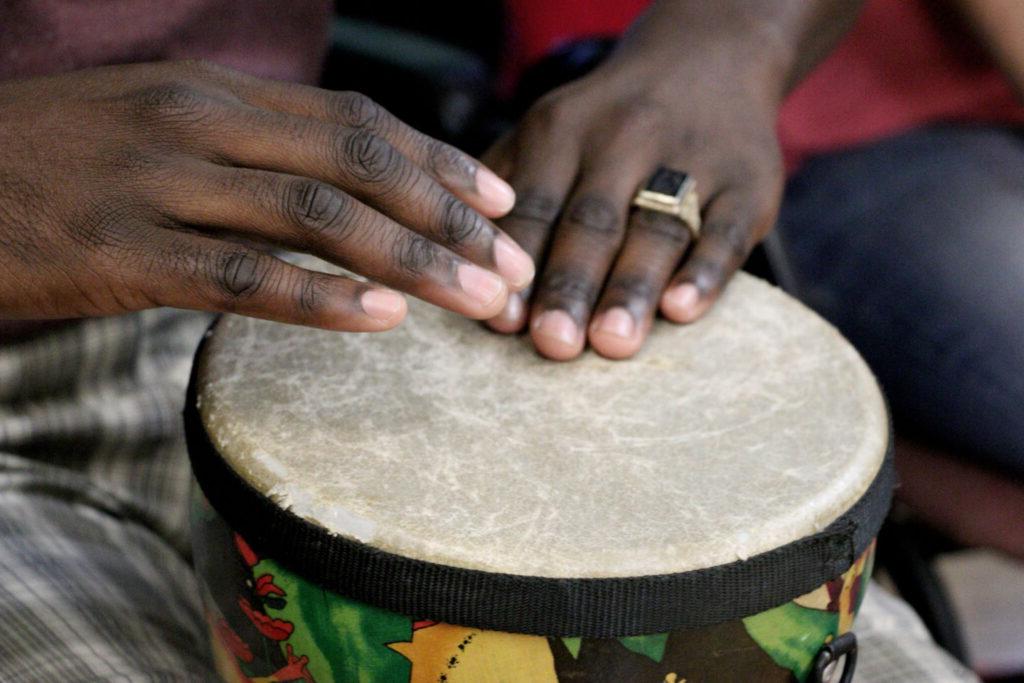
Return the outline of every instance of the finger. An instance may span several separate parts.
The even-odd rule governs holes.
[[[382,137],[364,129],[346,128],[286,115],[251,112],[228,125],[232,142],[223,144],[219,152],[236,165],[277,171],[319,179],[335,185],[404,225],[474,262],[501,274],[513,289],[522,289],[531,282],[534,274],[533,261],[520,247],[493,224],[447,190]]]
[[[530,314],[531,337],[538,351],[545,356],[559,361],[576,357],[583,349],[586,339],[585,331],[594,305],[623,241],[627,214],[632,195],[657,163],[652,160],[654,152],[635,146],[629,151],[620,143],[606,148],[582,174],[556,229],[548,258],[538,282]]]
[[[611,274],[603,290],[588,331],[588,339],[594,351],[608,358],[619,359],[631,357],[640,349],[651,327],[660,296],[690,243],[690,231],[678,217],[645,209],[633,209],[628,222],[626,240],[617,258]]]
[[[260,79],[225,70],[220,77],[236,96],[254,106],[365,130],[385,138],[407,158],[428,172],[441,184],[475,209],[492,218],[502,216],[510,210],[515,200],[512,188],[492,171],[475,159],[455,148],[422,133],[407,125],[371,99],[359,93],[348,91],[331,91],[305,85]]]
[[[578,169],[579,150],[574,143],[557,142],[543,131],[527,129],[521,132],[514,144],[515,155],[509,180],[516,191],[517,201],[511,212],[499,222],[500,227],[532,257],[535,263],[540,263],[551,238],[554,226],[570,191]],[[503,333],[516,333],[525,326],[527,319],[527,304],[531,293],[529,289],[510,295],[507,305],[500,315],[488,321],[488,326],[495,331]]]
[[[239,169],[208,165],[185,176],[169,194],[179,199],[163,199],[163,210],[174,220],[186,226],[196,225],[251,236],[292,249],[315,255],[377,281],[472,318],[490,318],[502,309],[509,293],[504,279],[470,262],[430,240],[407,229],[331,185],[311,179],[251,169]]]
[[[662,296],[660,302],[660,311],[670,320],[680,323],[693,322],[703,315],[719,296],[731,276],[740,268],[754,246],[770,229],[777,210],[778,201],[770,190],[759,190],[755,183],[746,183],[743,190],[729,188],[718,193],[707,206],[703,227],[694,247]]]
[[[512,131],[501,136],[484,154],[481,159],[484,164],[500,177],[504,179],[510,176],[514,168],[514,136]]]
[[[291,265],[263,252],[201,236],[160,229],[149,244],[157,256],[149,259],[143,272],[144,280],[136,284],[157,304],[182,308],[233,313],[282,322],[342,331],[369,332],[387,330],[400,323],[406,313],[406,302],[400,294],[369,283],[358,282],[348,278],[309,271]]]
[[[420,132],[396,118],[371,99],[356,92],[327,93],[323,106],[326,120],[349,127],[371,132],[385,138],[414,163],[431,175],[435,180],[488,217],[495,218],[505,215],[514,205],[515,195],[511,186],[485,165],[454,147]]]

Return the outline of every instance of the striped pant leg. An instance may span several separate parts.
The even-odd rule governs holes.
[[[204,681],[213,679],[194,575],[186,560],[150,528],[131,520],[122,506],[82,476],[13,456],[0,455],[0,679],[8,683],[33,683],[85,681]]]
[[[214,679],[195,581],[190,567],[187,519],[189,472],[180,417],[192,355],[210,317],[187,312],[164,309],[84,322],[15,344],[0,345],[0,682],[92,681],[204,681]]]

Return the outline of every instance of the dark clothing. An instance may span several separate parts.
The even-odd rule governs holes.
[[[1024,129],[934,126],[842,152],[815,157],[789,182],[779,223],[779,239],[786,257],[780,273],[794,293],[836,325],[859,349],[882,382],[897,417],[897,428],[914,430],[969,457],[1024,477]]]

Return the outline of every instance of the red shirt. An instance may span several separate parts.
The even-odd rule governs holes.
[[[1007,80],[962,29],[942,26],[925,0],[868,0],[858,22],[837,48],[786,100],[779,115],[778,130],[790,170],[809,155],[840,149],[938,121],[998,122],[1024,124],[1024,106],[1017,100]],[[511,47],[510,69],[514,71],[532,63],[567,41],[586,36],[618,35],[647,4],[649,0],[508,0]]]

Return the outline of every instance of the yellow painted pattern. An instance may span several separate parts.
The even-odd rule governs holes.
[[[528,681],[532,683],[557,683],[554,661],[547,638],[535,636],[480,630],[440,623],[414,630],[411,642],[393,642],[387,646],[409,659],[412,664],[410,683],[497,683],[511,681]]]

